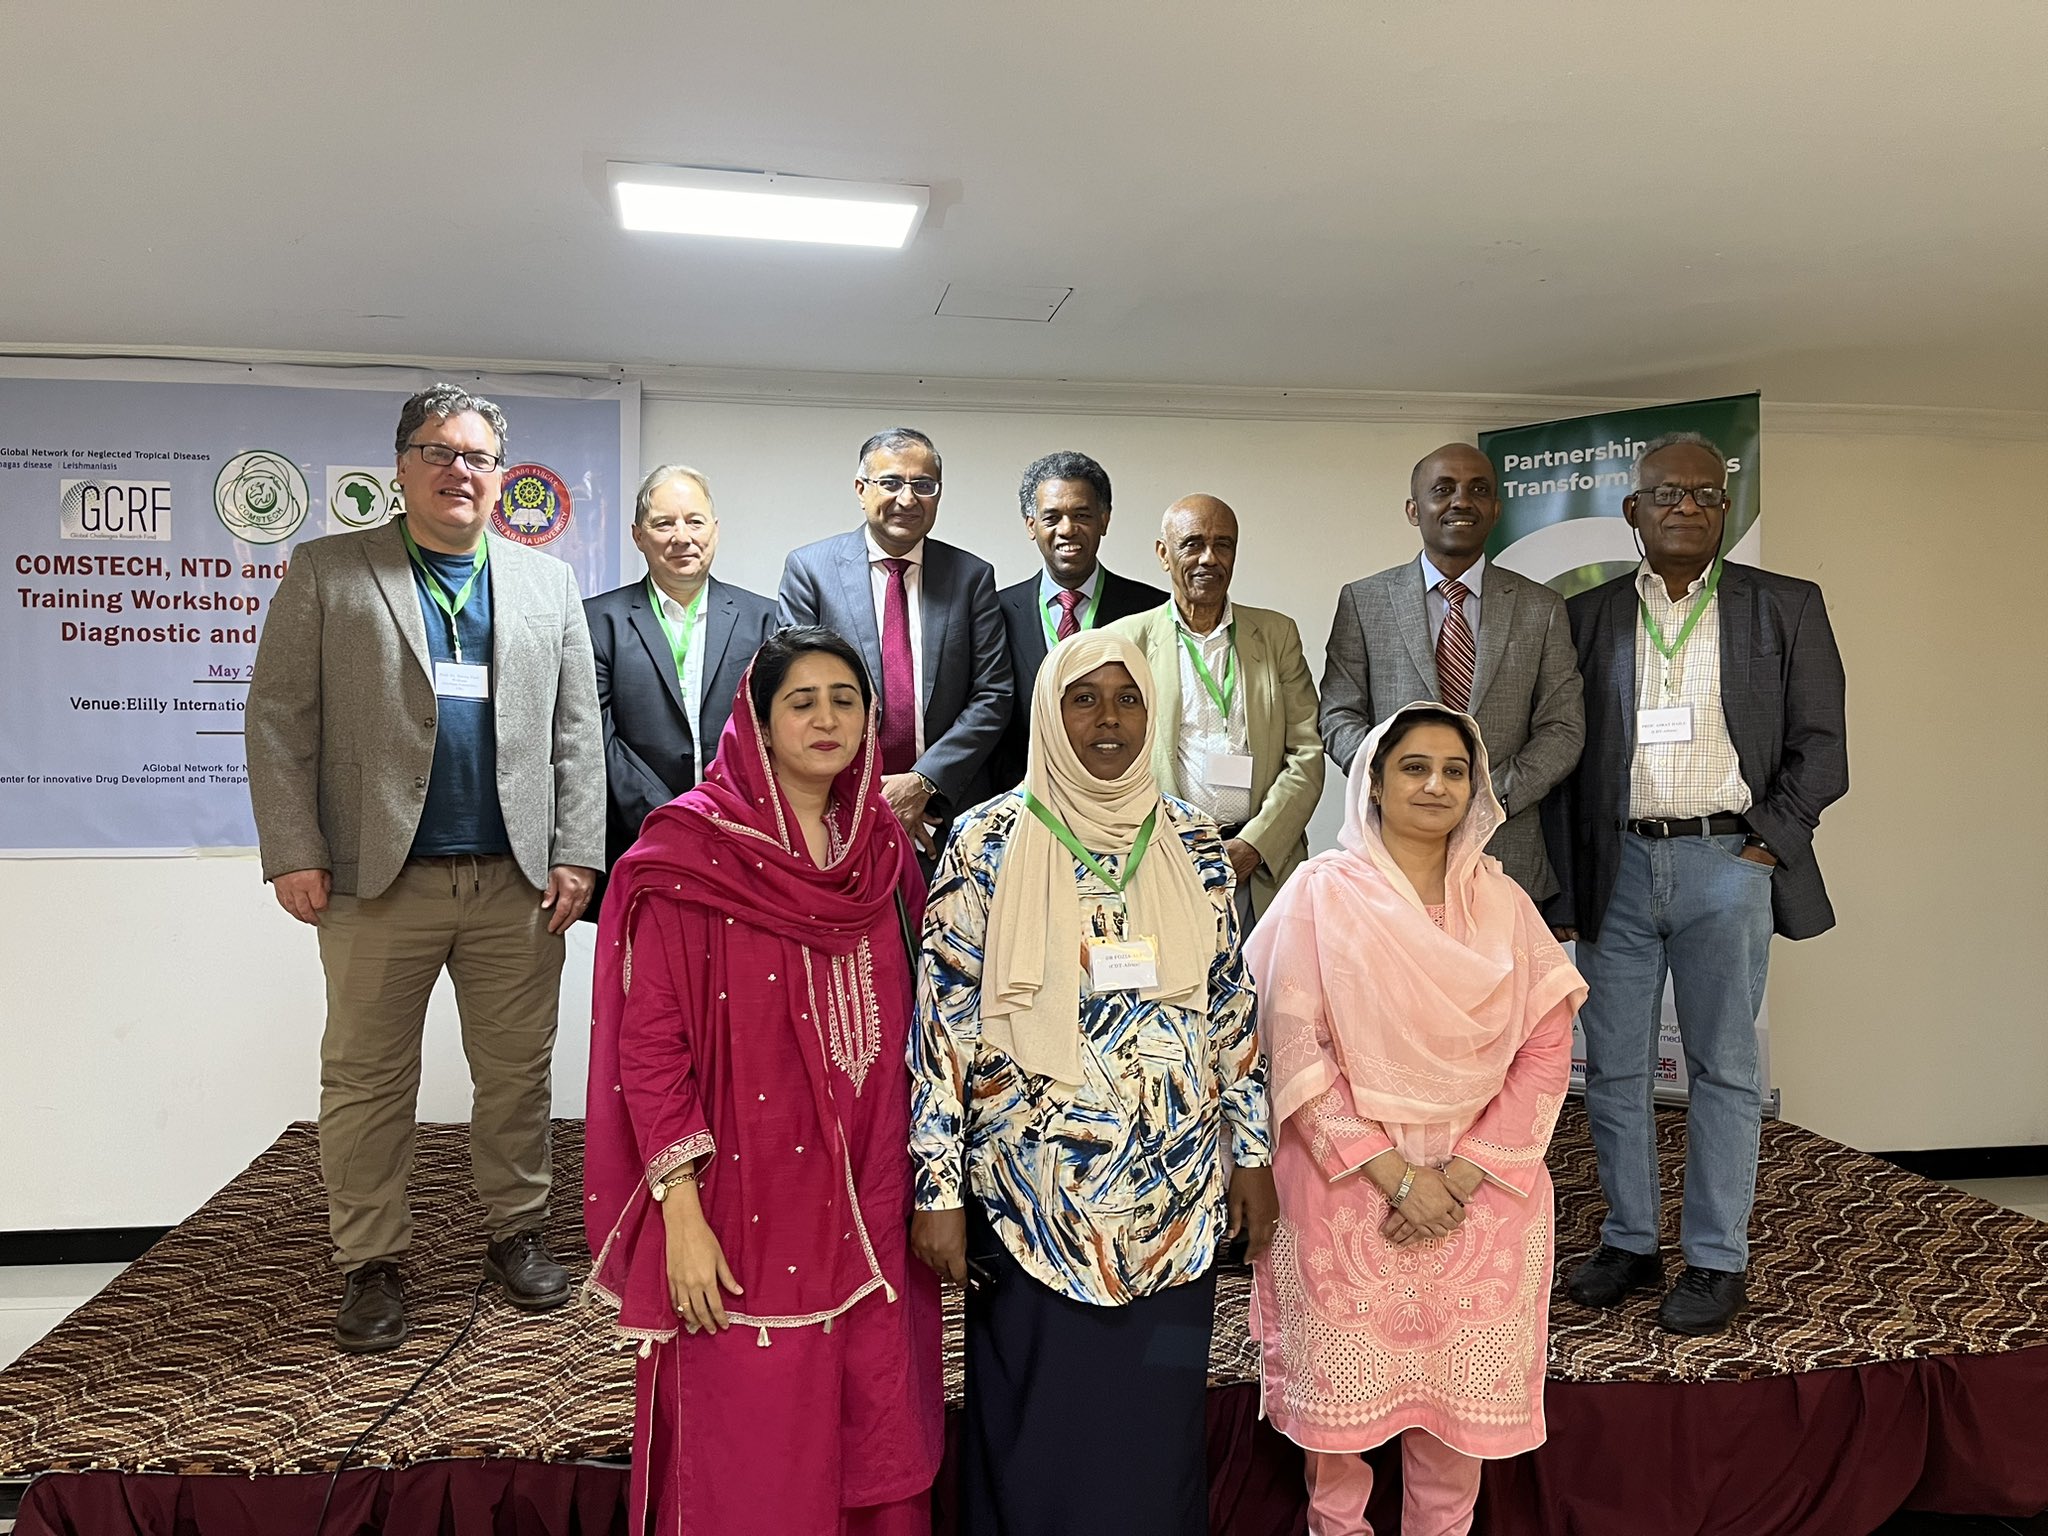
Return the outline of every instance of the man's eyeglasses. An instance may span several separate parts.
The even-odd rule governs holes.
[[[929,499],[938,495],[942,486],[938,479],[924,477],[909,479],[892,475],[872,478],[863,477],[863,483],[891,497],[898,496],[907,486],[918,499]]]
[[[1722,509],[1729,502],[1729,493],[1723,488],[1709,486],[1692,487],[1664,484],[1635,493],[1651,500],[1655,505],[1667,508],[1677,507],[1688,495],[1703,512]]]
[[[505,460],[500,454],[483,450],[459,451],[448,445],[439,443],[413,443],[408,445],[408,451],[417,451],[425,463],[438,467],[447,467],[460,458],[465,466],[473,472],[488,473],[503,467]]]

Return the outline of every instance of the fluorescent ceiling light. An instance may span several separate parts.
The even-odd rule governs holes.
[[[908,243],[927,209],[929,193],[926,187],[853,182],[782,175],[609,162],[607,167],[621,226],[628,230],[899,248]]]

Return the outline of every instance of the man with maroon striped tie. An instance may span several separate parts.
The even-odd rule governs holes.
[[[1415,465],[1405,509],[1424,546],[1419,559],[1349,583],[1340,593],[1321,687],[1320,732],[1329,757],[1347,771],[1361,743],[1377,723],[1408,703],[1429,699],[1469,713],[1477,720],[1492,763],[1493,788],[1509,815],[1487,848],[1538,903],[1558,889],[1545,849],[1538,805],[1577,763],[1584,737],[1582,686],[1563,601],[1550,589],[1486,561],[1483,551],[1500,512],[1492,462],[1473,446],[1452,442]]]
[[[864,527],[796,549],[788,555],[779,588],[783,622],[822,625],[838,632],[860,649],[883,702],[880,734],[884,795],[918,847],[928,874],[954,815],[988,795],[987,765],[1011,713],[1013,676],[991,565],[975,556],[927,536],[937,520],[943,462],[928,435],[898,426],[876,433],[861,447],[854,487],[864,513]]]

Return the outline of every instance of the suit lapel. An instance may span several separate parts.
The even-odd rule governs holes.
[[[652,605],[645,581],[634,591],[630,601],[629,624],[649,655],[655,671],[662,679],[679,716],[684,718],[694,740],[697,723],[688,720],[673,654]]]
[[[1284,728],[1276,732],[1274,717],[1273,677],[1266,634],[1261,624],[1249,614],[1241,611],[1236,623],[1237,662],[1240,688],[1244,691],[1247,743],[1256,765],[1272,762],[1274,736],[1284,736]]]
[[[950,605],[952,568],[946,552],[926,539],[922,564],[920,609],[923,665],[920,686],[920,713],[929,709],[937,673],[943,656]]]
[[[362,548],[377,584],[391,610],[399,630],[426,678],[433,682],[431,656],[412,565],[395,519],[364,540]]]
[[[1614,634],[1615,658],[1612,703],[1620,723],[1623,746],[1622,760],[1625,765],[1633,761],[1636,737],[1636,711],[1639,686],[1636,669],[1636,611],[1640,601],[1632,575],[1617,586],[1607,602],[1606,621]],[[1624,779],[1623,804],[1627,805],[1627,789]]]
[[[843,611],[851,616],[854,633],[846,637],[855,643],[868,667],[873,685],[878,689],[882,686],[882,660],[865,536],[857,531],[840,546],[838,573],[842,589],[841,602]]]
[[[1153,672],[1155,700],[1151,713],[1151,727],[1154,733],[1152,757],[1155,777],[1163,791],[1180,794],[1177,773],[1178,726],[1182,709],[1178,645],[1174,609],[1170,601],[1155,612],[1148,624],[1144,649]]]
[[[708,578],[705,650],[702,660],[701,675],[703,684],[701,704],[711,699],[713,683],[723,665],[736,628],[738,603],[730,589],[714,578]],[[691,725],[693,739],[701,740],[700,722],[692,720]]]
[[[1749,716],[1747,702],[1751,696],[1750,662],[1754,648],[1750,640],[1755,619],[1755,593],[1743,572],[1725,565],[1716,593],[1721,669],[1720,686],[1724,723],[1740,762],[1762,761],[1762,754],[1748,750],[1753,744],[1745,741]]]
[[[1517,598],[1514,586],[1497,568],[1489,564],[1483,580],[1475,681],[1467,711],[1475,715],[1500,667],[1512,628]]]
[[[1392,603],[1398,627],[1417,673],[1427,686],[1432,701],[1440,697],[1421,568],[1419,559],[1410,563],[1393,586]]]
[[[532,583],[525,579],[518,559],[501,559],[507,546],[494,538],[486,578],[491,583],[493,668],[492,690],[494,698],[524,684],[524,679],[514,679],[523,664],[530,670],[533,649],[512,627],[526,615],[538,615],[544,610]],[[506,717],[504,710],[496,712],[501,730]]]
[[[1049,653],[1039,601],[1040,587],[1035,577],[1026,589],[1011,598],[1015,613],[1015,622],[1012,633],[1023,635],[1023,653],[1016,660],[1031,665],[1033,673]]]

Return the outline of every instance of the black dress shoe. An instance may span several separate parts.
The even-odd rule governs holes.
[[[1664,1270],[1660,1253],[1637,1254],[1602,1243],[1594,1255],[1579,1265],[1567,1279],[1567,1290],[1573,1300],[1583,1306],[1602,1309],[1615,1306],[1634,1290],[1661,1283]]]
[[[485,1275],[502,1287],[510,1304],[524,1311],[544,1311],[563,1305],[570,1297],[570,1273],[550,1255],[544,1236],[538,1229],[528,1229],[488,1243],[484,1260]]]
[[[337,1348],[348,1353],[374,1353],[393,1349],[403,1344],[410,1333],[404,1309],[403,1291],[396,1264],[388,1261],[373,1261],[347,1273],[344,1279],[344,1295],[333,1332]]]
[[[1659,1322],[1667,1331],[1690,1336],[1702,1336],[1722,1332],[1746,1303],[1745,1272],[1725,1272],[1687,1265],[1666,1296],[1659,1309]]]

